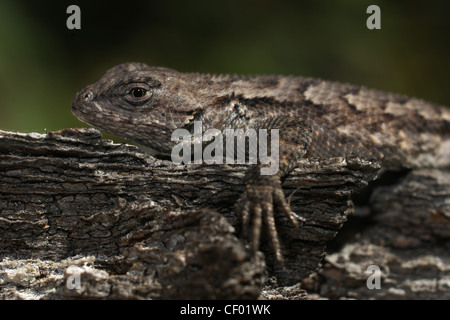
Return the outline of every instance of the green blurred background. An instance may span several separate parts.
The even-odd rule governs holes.
[[[71,114],[71,99],[80,88],[98,79],[109,68],[124,61],[140,61],[152,65],[160,65],[183,71],[248,74],[280,74],[301,75],[352,83],[422,98],[439,104],[450,105],[450,48],[450,1],[375,1],[361,0],[271,1],[267,0],[253,1],[121,1],[0,1],[0,129],[27,132],[33,131],[42,132],[71,127],[85,126]],[[381,7],[381,30],[367,30],[366,25],[366,9],[371,3]],[[72,3],[81,7],[81,30],[67,30],[66,25],[66,9]]]

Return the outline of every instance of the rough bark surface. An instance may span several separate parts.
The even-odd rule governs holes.
[[[276,218],[287,268],[280,268],[276,263],[269,244],[263,241],[261,253],[252,255],[244,239],[239,239],[239,218],[233,213],[233,205],[244,189],[243,180],[247,167],[240,165],[178,165],[146,155],[133,146],[102,140],[99,131],[92,129],[67,129],[47,134],[0,132],[0,297],[4,299],[237,299],[304,299],[306,290],[311,298],[448,298],[450,294],[450,261],[448,245],[450,235],[449,172],[436,170],[412,171],[389,185],[377,187],[366,204],[357,207],[355,216],[332,244],[331,252],[321,266],[327,245],[335,236],[354,208],[349,198],[377,177],[379,164],[358,159],[333,158],[325,161],[306,160],[284,182],[283,187],[293,210],[308,220],[297,230],[281,217]],[[381,267],[381,290],[368,290],[366,267],[374,264]]]
[[[362,212],[370,212],[369,217],[362,213],[358,217],[358,209],[350,223],[343,228],[342,232],[335,240],[335,249],[326,258],[320,271],[304,281],[303,288],[316,293],[310,297],[321,296],[334,299],[344,297],[362,299],[450,299],[450,172],[444,170],[420,169],[409,173],[394,184],[382,186],[375,189],[366,208],[357,208]],[[380,268],[380,282],[379,289],[368,290],[367,279],[375,273],[367,270],[372,264]],[[372,277],[368,283],[376,284]]]

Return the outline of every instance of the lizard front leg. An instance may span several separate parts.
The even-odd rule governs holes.
[[[270,137],[271,129],[279,129],[279,159],[275,159],[274,155],[270,155],[272,161],[278,161],[278,170],[275,174],[269,175],[261,175],[261,169],[267,166],[260,163],[250,168],[246,178],[246,187],[242,195],[236,204],[235,209],[236,213],[241,216],[244,234],[249,238],[251,244],[251,248],[255,253],[259,248],[262,228],[264,223],[278,262],[283,267],[284,261],[275,222],[274,211],[288,216],[294,226],[298,227],[298,219],[296,214],[292,212],[281,187],[281,180],[298,165],[299,160],[305,155],[311,140],[311,127],[300,119],[288,116],[281,116],[274,118],[269,118],[259,124],[258,129],[266,129]]]

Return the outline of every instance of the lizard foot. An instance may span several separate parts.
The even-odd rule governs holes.
[[[281,182],[279,176],[260,176],[257,183],[248,183],[244,192],[238,201],[236,207],[236,211],[241,214],[243,231],[244,234],[250,241],[252,251],[256,252],[259,248],[261,236],[262,225],[265,224],[271,244],[275,253],[277,262],[282,266],[285,266],[275,222],[274,213],[275,211],[288,216],[295,227],[298,227],[298,219],[296,214],[292,212],[281,187]]]

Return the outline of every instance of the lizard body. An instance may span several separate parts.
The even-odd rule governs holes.
[[[423,167],[450,167],[450,111],[440,106],[416,99],[357,86],[310,78],[279,76],[246,76],[181,73],[171,69],[147,66],[141,63],[125,63],[109,69],[102,78],[80,91],[73,100],[72,111],[82,121],[117,136],[133,141],[154,155],[167,157],[176,143],[170,139],[174,130],[182,128],[192,129],[194,121],[202,121],[203,131],[212,128],[221,130],[230,129],[268,128],[280,130],[280,171],[274,176],[262,176],[252,169],[246,184],[246,189],[236,206],[245,225],[253,224],[249,230],[253,249],[257,250],[263,220],[267,227],[278,261],[283,262],[274,219],[275,210],[288,215],[293,223],[297,225],[297,216],[291,212],[281,188],[281,179],[293,169],[301,158],[359,157],[379,161],[386,170]]]

